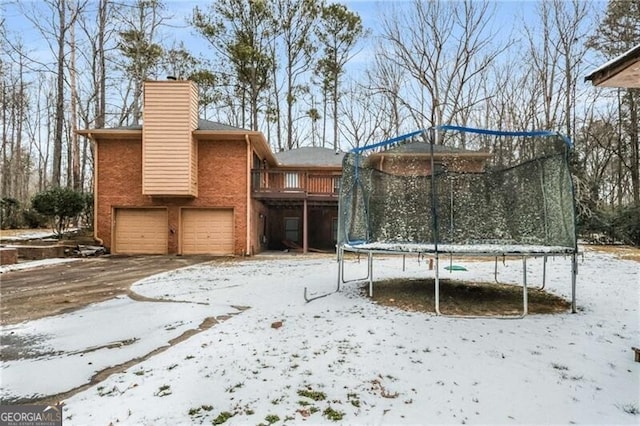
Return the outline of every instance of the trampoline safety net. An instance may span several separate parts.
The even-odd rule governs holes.
[[[438,245],[546,246],[555,247],[555,251],[576,252],[574,191],[568,164],[568,154],[571,142],[560,134],[549,132],[507,132],[449,126],[440,127],[418,131],[367,147],[354,149],[345,156],[339,199],[338,245],[390,245],[433,244],[438,251]]]

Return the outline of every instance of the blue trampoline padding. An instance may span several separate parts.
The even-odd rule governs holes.
[[[510,136],[515,137],[519,136],[532,137],[541,137],[556,136],[561,138],[566,143],[568,147],[572,147],[572,141],[567,137],[557,132],[543,130],[539,131],[508,131],[467,127],[454,125],[440,125],[440,126],[433,127],[438,130],[464,132],[500,136]],[[425,132],[425,129],[422,129],[405,134],[370,145],[366,145],[362,147],[353,148],[350,152],[355,153],[360,153],[369,150],[389,145],[418,135]]]
[[[550,131],[507,131],[487,129],[483,129],[452,125],[440,125],[435,128],[439,130],[449,130],[463,132],[501,136],[525,136],[532,137],[543,136],[543,137],[550,136],[557,136],[563,139],[566,144],[570,147],[572,146],[572,141],[567,137],[559,133]]]
[[[415,136],[424,132],[424,130],[422,129],[413,132],[402,135],[380,142],[370,145],[366,145],[362,147],[358,147],[351,150],[352,153],[359,153],[368,150],[373,149],[395,143],[411,137]]]

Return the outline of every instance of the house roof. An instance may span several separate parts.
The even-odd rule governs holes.
[[[276,160],[263,134],[258,131],[247,130],[207,120],[198,119],[198,128],[193,132],[193,136],[198,140],[213,140],[223,138],[228,138],[232,140],[249,140],[257,152],[271,164],[276,164]],[[88,129],[78,130],[77,133],[88,137],[94,140],[106,139],[135,140],[141,140],[142,136],[142,124],[137,125],[98,129]]]
[[[328,167],[342,167],[342,161],[345,154],[339,151],[337,152],[332,149],[319,147],[303,147],[281,152],[274,154],[280,166],[305,166]]]
[[[221,123],[207,120],[203,119],[198,119],[198,128],[195,130],[223,131],[244,131],[245,129],[228,125]],[[123,126],[105,129],[106,130],[142,130],[142,124],[137,124],[135,125],[127,126]]]
[[[611,60],[590,73],[585,77],[585,81],[591,81],[594,86],[603,87],[640,88],[640,45],[637,45],[621,55]]]
[[[399,145],[395,147],[378,153],[373,155],[385,155],[389,154],[394,155],[431,155],[431,144],[419,141]],[[433,151],[435,156],[457,156],[480,157],[484,158],[490,156],[490,154],[486,152],[469,150],[440,145],[433,145]]]
[[[198,130],[211,130],[215,131],[234,130],[246,130],[244,129],[232,126],[217,122],[209,121],[210,120],[198,119]]]

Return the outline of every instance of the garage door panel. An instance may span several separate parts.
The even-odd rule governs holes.
[[[228,255],[233,254],[234,249],[233,230],[233,209],[185,209],[182,213],[182,250],[183,254],[211,254]]]
[[[115,253],[126,254],[166,254],[168,242],[167,227],[167,214],[165,209],[140,209],[118,208],[115,214]]]

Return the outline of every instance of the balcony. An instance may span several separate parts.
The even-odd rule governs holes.
[[[326,172],[302,170],[252,170],[252,192],[255,199],[264,199],[301,200],[305,199],[321,201],[337,201],[340,181],[340,172],[330,171]]]

